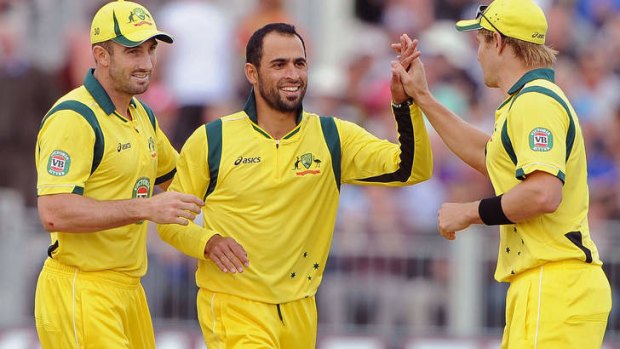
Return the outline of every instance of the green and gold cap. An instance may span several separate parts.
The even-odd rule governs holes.
[[[109,40],[111,40],[126,47],[135,47],[152,38],[155,38],[167,43],[172,43],[173,39],[169,34],[159,31],[152,16],[146,8],[139,4],[129,1],[118,0],[109,3],[100,8],[93,18],[90,35],[91,45]]]

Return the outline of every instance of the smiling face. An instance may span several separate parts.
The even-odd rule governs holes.
[[[297,112],[301,106],[307,88],[308,74],[307,63],[303,45],[298,36],[272,32],[264,36],[260,65],[256,67],[250,63],[246,63],[246,75],[254,87],[256,94],[257,103],[266,103],[268,107],[278,112],[289,113]]]
[[[108,76],[114,90],[118,93],[132,96],[144,93],[147,89],[149,85],[153,68],[156,62],[156,54],[157,40],[151,39],[138,46],[131,48],[125,47],[115,43],[110,44]]]

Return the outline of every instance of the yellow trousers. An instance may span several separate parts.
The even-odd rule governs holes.
[[[564,261],[549,263],[517,275],[511,282],[507,295],[506,320],[501,349],[600,349],[602,344],[611,307],[611,290],[608,280],[600,266],[587,264],[581,261]]]
[[[197,296],[198,318],[205,339],[205,343],[209,349],[229,349],[278,348],[315,349],[317,326],[317,315],[315,298],[311,297],[283,304],[269,304],[220,293],[214,293],[204,289],[200,289]]]
[[[155,348],[155,339],[149,311],[144,291],[138,278],[111,271],[91,272],[83,272],[48,258],[45,263],[38,279],[35,298],[35,319],[37,332],[43,349],[72,349],[147,348]]]

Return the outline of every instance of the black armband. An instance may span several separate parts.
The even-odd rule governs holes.
[[[502,195],[484,199],[479,202],[478,212],[481,219],[485,225],[499,225],[514,224],[505,214],[502,208],[501,201]]]

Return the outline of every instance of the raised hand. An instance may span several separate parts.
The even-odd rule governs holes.
[[[230,273],[243,272],[244,268],[249,266],[249,260],[246,252],[243,247],[232,238],[228,237],[223,237],[219,235],[215,235],[210,238],[205,247],[205,256],[210,259],[219,267],[221,271]]]
[[[398,60],[407,72],[408,71],[413,60],[417,58],[422,54],[417,49],[418,43],[417,39],[413,40],[406,34],[402,34],[399,39],[399,43],[393,43],[391,46],[393,50],[397,55]]]
[[[424,66],[420,58],[421,53],[417,49],[418,40],[411,40],[407,34],[403,34],[399,43],[392,44],[393,51],[400,52],[399,61],[392,61],[391,66],[392,74],[398,76],[406,94],[416,100],[429,93],[428,85],[425,74]]]
[[[148,199],[149,201],[147,219],[156,223],[163,224],[173,224],[188,225],[189,221],[193,221],[204,205],[203,201],[193,195],[175,192],[166,192],[156,195]]]
[[[420,52],[416,50],[417,46],[417,40],[412,41],[405,33],[400,38],[400,42],[396,44],[392,44],[392,48],[398,55],[397,57],[398,61],[393,61],[392,64],[396,64],[400,63],[404,68],[405,70],[408,69],[411,62],[419,56]],[[392,69],[391,85],[390,85],[393,103],[402,103],[410,97],[406,92],[402,82],[398,73]]]

